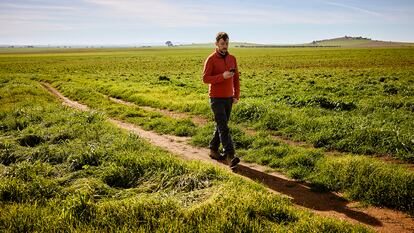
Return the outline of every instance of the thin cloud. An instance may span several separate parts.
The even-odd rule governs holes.
[[[356,0],[347,0],[344,4],[338,0],[293,0],[288,2],[283,0],[261,1],[228,1],[208,0],[196,1],[184,0],[180,1],[164,0],[141,1],[137,0],[86,0],[56,1],[0,0],[0,41],[19,40],[40,38],[44,41],[49,41],[51,37],[62,41],[66,38],[78,38],[79,42],[87,39],[101,41],[105,39],[109,40],[128,41],[138,40],[146,41],[163,40],[166,34],[170,40],[179,40],[183,37],[192,40],[200,40],[203,32],[218,28],[239,33],[254,41],[255,37],[249,37],[250,31],[259,32],[267,35],[269,42],[283,38],[293,37],[289,40],[303,40],[304,36],[313,33],[318,36],[323,33],[330,35],[331,33],[344,34],[365,32],[386,31],[394,36],[396,29],[404,35],[412,35],[407,28],[411,28],[413,20],[412,10],[414,5],[410,3],[402,4],[395,4],[380,2],[376,4],[372,1],[359,4]],[[374,4],[375,8],[368,7]]]
[[[203,4],[197,3],[185,4],[178,2],[174,3],[172,2],[156,0],[150,1],[136,1],[128,0],[124,1],[110,0],[85,0],[85,2],[101,7],[102,12],[107,18],[129,19],[141,21],[159,26],[172,27],[205,26],[216,26],[228,24],[247,25],[257,24],[264,25],[297,24],[313,24],[328,25],[340,23],[345,23],[358,22],[357,18],[350,14],[337,14],[330,12],[326,12],[319,10],[282,9],[246,6],[242,4],[235,5],[224,2],[219,6],[212,4]],[[223,12],[223,9],[231,9],[231,11]],[[326,18],[330,19],[328,22]]]
[[[2,19],[0,19],[0,24],[4,24],[4,26],[0,32],[0,36],[6,37],[12,35],[17,35],[22,37],[30,35],[34,33],[50,32],[52,28],[54,32],[65,31],[70,31],[74,29],[76,29],[75,28],[69,25],[56,23],[44,22],[33,22],[27,23],[24,21],[15,21],[10,23],[10,21],[6,21]]]
[[[205,15],[198,15],[184,8],[176,6],[174,3],[169,3],[155,0],[151,1],[136,1],[128,0],[124,1],[110,0],[85,0],[86,3],[93,4],[101,7],[102,13],[109,18],[127,18],[145,21],[148,23],[154,23],[160,26],[192,26],[208,24],[209,20]]]
[[[5,3],[0,3],[0,8],[4,9],[17,10],[23,9],[24,10],[64,10],[68,11],[77,10],[75,9],[77,8],[68,6],[48,5],[37,5],[25,4]]]
[[[121,0],[84,0],[76,2],[76,6],[61,5],[45,2],[41,4],[17,3],[0,3],[2,15],[8,15],[11,22],[17,20],[26,20],[29,25],[29,20],[48,20],[52,22],[66,24],[74,26],[74,21],[81,28],[83,23],[93,28],[111,27],[122,28],[145,28],[154,27],[175,28],[198,27],[215,27],[225,25],[239,26],[252,25],[276,25],[293,24],[316,25],[331,25],[335,24],[359,22],[367,19],[362,16],[353,14],[349,12],[329,12],[316,9],[312,10],[296,8],[284,8],[279,5],[275,7],[269,7],[259,4],[255,5],[243,3],[235,4],[223,1],[220,5],[203,2],[190,3],[176,2],[161,0],[145,1]],[[232,9],[229,11],[223,9]],[[51,17],[46,19],[45,16]]]
[[[361,12],[368,14],[377,16],[381,16],[382,14],[378,12],[373,11],[364,9],[362,8],[349,5],[335,2],[323,2],[326,4],[336,6],[347,9],[349,9]]]

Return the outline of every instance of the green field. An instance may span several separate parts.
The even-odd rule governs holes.
[[[176,119],[136,107],[122,105],[109,100],[108,95],[143,106],[182,112],[211,119],[207,93],[208,87],[202,83],[201,76],[204,60],[213,50],[204,48],[148,48],[146,49],[38,50],[0,51],[1,119],[0,159],[3,175],[0,193],[3,207],[12,209],[9,215],[3,212],[0,216],[2,225],[22,211],[26,217],[16,220],[14,227],[24,226],[21,221],[32,221],[33,229],[43,229],[36,214],[57,215],[61,218],[46,218],[54,229],[69,218],[69,227],[91,229],[124,228],[133,220],[132,216],[123,222],[122,217],[109,216],[110,211],[125,211],[118,216],[125,216],[129,210],[125,208],[131,204],[139,217],[144,218],[142,228],[135,224],[134,229],[161,229],[173,221],[177,228],[202,230],[211,225],[214,232],[230,228],[219,228],[219,221],[228,221],[229,226],[247,227],[247,229],[266,229],[277,226],[281,229],[301,229],[302,213],[288,212],[301,217],[280,220],[253,215],[253,222],[249,221],[249,212],[262,213],[255,208],[264,208],[271,213],[279,213],[272,207],[278,201],[285,201],[268,194],[259,185],[247,184],[224,195],[224,201],[220,199],[220,190],[241,181],[222,171],[182,162],[161,151],[102,122],[108,116],[136,124],[159,133],[191,137],[194,145],[206,147],[213,128],[213,121],[200,127],[187,119]],[[271,49],[235,48],[230,51],[236,56],[241,74],[241,102],[234,107],[231,126],[237,152],[244,161],[265,165],[297,179],[312,183],[316,188],[344,192],[348,198],[414,213],[414,173],[404,165],[414,163],[414,48],[372,49]],[[66,96],[89,106],[97,111],[96,115],[80,114],[60,107],[40,88],[39,81],[50,83]],[[214,220],[214,214],[230,213],[238,192],[246,193],[244,202],[250,204],[239,206],[246,217]],[[271,136],[278,135],[312,144],[314,148],[287,145]],[[191,187],[175,190],[176,183],[163,183],[163,172],[174,181],[183,182]],[[383,162],[379,157],[390,156],[403,164],[394,164]],[[269,201],[260,206],[250,194],[252,192]],[[328,149],[345,152],[337,156],[326,156]],[[329,224],[319,219],[307,227],[317,229],[320,224]],[[39,193],[32,185],[46,185],[45,193]],[[159,208],[168,213],[155,220],[149,215],[160,216]],[[87,213],[86,218],[96,224],[89,227],[81,213]],[[151,154],[160,154],[160,161],[149,159]],[[246,128],[254,129],[258,134],[250,135],[245,132]],[[205,226],[198,217],[208,215]],[[340,232],[343,225],[330,221]],[[142,204],[147,197],[154,207]],[[28,140],[37,142],[34,146],[24,144]],[[129,166],[138,166],[132,170],[137,172],[127,173]],[[149,170],[144,175],[140,169]],[[121,219],[116,223],[109,219]],[[34,205],[38,213],[33,212]]]
[[[216,167],[198,162],[185,162],[166,152],[155,148],[138,137],[118,129],[105,120],[105,116],[99,113],[83,113],[64,107],[37,83],[28,79],[2,77],[0,85],[1,120],[0,150],[1,154],[0,177],[0,231],[5,232],[73,231],[82,232],[112,231],[157,232],[175,231],[190,232],[226,232],[230,231],[261,232],[313,232],[321,230],[327,232],[368,232],[364,228],[335,220],[323,218],[293,208],[289,200],[270,193],[261,186],[244,180]]]
[[[329,148],[356,153],[371,154],[389,154],[397,158],[414,162],[414,114],[414,87],[413,68],[414,56],[413,49],[234,49],[233,53],[238,57],[241,74],[242,103],[236,109],[233,119],[238,122],[247,123],[258,128],[269,129],[294,139],[312,143],[317,147]],[[60,53],[43,52],[31,54],[5,54],[0,56],[2,74],[24,76],[33,79],[52,82],[56,85],[75,84],[85,85],[105,94],[126,99],[139,104],[209,116],[210,112],[206,96],[207,88],[201,81],[201,72],[204,59],[212,49],[153,49],[131,50],[91,50]],[[162,80],[163,75],[169,79]]]

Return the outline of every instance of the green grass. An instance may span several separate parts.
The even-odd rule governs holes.
[[[189,119],[179,119],[179,120],[164,116],[159,113],[145,111],[145,110],[138,107],[128,106],[123,104],[115,103],[105,96],[98,92],[93,88],[88,87],[84,85],[80,85],[76,83],[71,83],[63,82],[56,85],[63,90],[63,94],[68,97],[87,105],[93,109],[105,114],[110,117],[116,118],[142,126],[145,130],[152,130],[160,133],[177,135],[178,136],[189,136],[194,134],[195,128],[194,123]]]
[[[346,194],[353,199],[362,200],[369,203],[389,206],[409,212],[412,216],[414,213],[414,174],[396,166],[390,166],[370,158],[345,156],[340,158],[329,158],[324,160],[318,161],[315,167],[315,171],[311,176],[314,185],[326,187],[331,190],[347,190]]]
[[[389,154],[395,157],[409,162],[413,161],[414,144],[413,131],[414,82],[412,78],[414,57],[411,48],[387,49],[244,49],[236,48],[231,51],[237,56],[241,74],[241,88],[242,98],[239,106],[235,108],[234,121],[257,125],[265,129],[272,129],[275,133],[314,144],[315,146],[360,154]],[[68,82],[91,87],[104,94],[134,102],[138,104],[179,111],[211,117],[207,96],[207,86],[201,82],[201,75],[204,59],[213,50],[181,48],[159,49],[151,49],[89,50],[60,53],[0,54],[0,64],[4,75],[16,74],[38,80],[53,82]],[[250,106],[254,106],[254,110],[261,114],[259,119],[236,113],[247,111]]]
[[[235,145],[238,149],[237,154],[241,157],[243,161],[264,165],[281,172],[292,178],[308,182],[316,190],[322,191],[326,190],[337,191],[344,193],[348,199],[361,201],[378,206],[384,206],[404,211],[413,215],[414,213],[414,173],[403,166],[399,165],[382,162],[368,156],[364,156],[346,155],[338,157],[332,156],[324,156],[323,150],[310,148],[294,147],[276,140],[268,135],[264,132],[260,132],[256,135],[252,136],[245,134],[239,126],[231,125],[231,131]],[[213,124],[210,124],[197,131],[197,134],[193,136],[192,143],[199,146],[208,147],[211,133],[213,130]]]
[[[262,164],[285,173],[294,178],[310,182],[318,186],[347,193],[350,198],[412,212],[413,175],[403,166],[386,164],[369,158],[378,154],[388,154],[412,164],[414,147],[413,90],[413,66],[414,56],[411,48],[397,49],[309,49],[232,49],[238,60],[241,73],[242,100],[233,110],[232,123],[253,127],[262,132],[256,137],[246,136],[239,127],[232,127],[238,153],[242,156],[244,161]],[[204,59],[213,50],[209,49],[172,48],[164,49],[107,49],[81,50],[49,51],[34,53],[0,54],[1,77],[20,77],[51,83],[67,96],[98,110],[103,115],[121,119],[161,133],[192,136],[195,145],[206,146],[212,130],[212,123],[203,128],[195,126],[188,120],[177,120],[157,114],[111,102],[104,95],[120,98],[141,105],[147,105],[163,109],[186,112],[212,118],[207,95],[208,86],[201,82],[201,71]],[[353,170],[381,171],[381,175],[370,176],[368,185],[362,185],[366,180],[364,176],[356,176],[349,184],[331,185],[335,180],[349,176],[336,167],[344,164]],[[270,139],[269,134],[281,135],[313,144],[318,149],[307,149],[292,147]],[[327,149],[334,149],[355,154],[361,157],[345,156],[340,164],[333,158],[325,158],[322,153]],[[27,139],[36,140],[36,135],[29,134],[18,139],[24,144]],[[12,124],[18,128],[24,126],[24,120],[17,121],[11,117]],[[382,180],[397,180],[391,184]],[[324,179],[316,179],[318,175],[323,175]],[[78,158],[82,161],[89,158]]]
[[[0,227],[2,232],[33,231],[77,231],[81,232],[114,231],[162,232],[166,231],[205,232],[242,231],[253,232],[288,231],[363,232],[368,230],[335,220],[322,218],[301,210],[295,210],[289,200],[269,193],[262,186],[232,175],[228,172],[213,166],[196,162],[185,162],[164,151],[156,148],[134,135],[118,129],[106,122],[105,116],[99,113],[88,113],[76,111],[63,106],[35,82],[26,79],[12,78],[3,78],[0,87],[1,92],[0,127]]]

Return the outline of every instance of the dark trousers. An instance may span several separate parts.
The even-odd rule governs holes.
[[[225,154],[234,154],[234,147],[232,139],[229,131],[228,122],[230,118],[231,110],[232,110],[233,98],[210,98],[211,108],[214,114],[215,122],[215,129],[212,140],[211,140],[209,145],[212,150],[218,151],[221,141]]]

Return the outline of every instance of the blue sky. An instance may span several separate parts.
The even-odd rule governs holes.
[[[212,42],[217,31],[225,31],[229,33],[231,41],[286,44],[311,42],[315,40],[345,36],[361,36],[381,40],[385,40],[414,42],[414,0],[408,0],[340,0],[321,0],[225,1],[153,0],[149,1],[125,0],[0,0],[0,44],[129,44],[162,43],[168,40],[178,43],[189,43]]]

